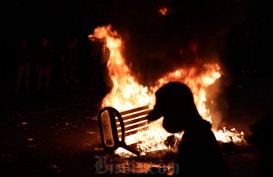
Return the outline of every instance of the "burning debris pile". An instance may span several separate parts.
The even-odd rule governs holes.
[[[155,102],[154,93],[160,86],[170,81],[178,81],[187,84],[192,90],[196,104],[201,115],[207,120],[212,123],[215,134],[218,140],[224,143],[240,143],[244,142],[244,133],[236,130],[235,128],[229,130],[226,128],[218,128],[221,121],[221,114],[217,111],[216,104],[214,99],[218,92],[219,82],[218,82],[223,73],[221,69],[217,58],[210,60],[215,62],[211,62],[205,63],[201,58],[195,58],[195,64],[175,69],[174,71],[167,73],[162,77],[158,79],[156,83],[152,86],[146,86],[139,84],[136,78],[130,69],[126,64],[126,60],[123,55],[123,42],[118,32],[113,30],[111,25],[99,27],[95,29],[93,34],[89,35],[90,40],[97,40],[102,41],[105,47],[107,47],[109,54],[107,60],[107,65],[109,76],[111,80],[112,90],[107,94],[103,100],[102,107],[111,106],[115,108],[119,111],[123,111],[145,105],[153,106]],[[162,119],[160,119],[149,126],[148,130],[142,131],[131,136],[127,136],[125,140],[127,144],[136,144],[139,152],[147,157],[152,152],[157,152],[160,150],[171,151],[176,152],[176,147],[183,134],[172,134],[168,133],[162,128],[161,123]],[[119,148],[114,152],[121,156],[132,156],[132,154],[121,148]],[[151,85],[151,83],[147,83],[147,85]]]

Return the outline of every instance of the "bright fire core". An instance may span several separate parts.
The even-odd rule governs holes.
[[[228,130],[225,128],[219,130],[218,126],[220,121],[220,114],[215,111],[211,111],[207,106],[208,104],[215,104],[213,99],[208,100],[208,92],[214,92],[211,86],[221,77],[222,73],[220,66],[216,63],[211,63],[197,62],[196,65],[185,68],[179,68],[172,72],[168,73],[163,77],[158,80],[156,85],[152,87],[143,86],[137,81],[126,64],[124,56],[122,54],[123,47],[123,42],[118,32],[112,30],[112,25],[97,27],[89,37],[92,41],[98,39],[103,42],[104,46],[108,48],[109,54],[107,60],[107,66],[110,78],[113,85],[112,90],[107,94],[103,100],[102,107],[111,106],[120,111],[126,110],[150,104],[152,109],[155,102],[154,94],[157,89],[164,84],[170,81],[178,81],[187,84],[192,90],[197,107],[202,117],[212,123],[216,138],[220,141],[225,142],[233,141],[235,143],[243,141],[244,132],[238,132],[234,129]],[[165,131],[161,125],[162,119],[159,120],[151,123],[148,130],[135,134],[134,136],[128,137],[125,140],[127,144],[131,144],[137,142],[139,151],[143,154],[150,151],[159,150],[168,148],[164,141],[171,135]],[[124,151],[120,148],[116,150],[116,154],[122,154]],[[175,134],[176,137],[181,138],[182,133],[180,134]]]

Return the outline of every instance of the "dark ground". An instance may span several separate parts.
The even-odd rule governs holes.
[[[46,95],[15,95],[6,93],[1,95],[1,140],[0,144],[1,160],[1,177],[23,177],[42,176],[49,177],[53,176],[70,177],[76,177],[103,176],[108,174],[96,174],[96,170],[95,165],[98,161],[98,157],[104,156],[109,158],[109,154],[99,152],[94,149],[100,146],[100,137],[98,123],[96,118],[104,92],[93,92],[81,89],[60,93],[53,93]],[[270,112],[273,104],[273,91],[272,78],[267,74],[263,74],[252,72],[242,73],[234,79],[233,83],[227,90],[227,100],[229,107],[224,113],[224,125],[232,126],[249,134],[249,126],[255,122],[264,115]],[[234,177],[257,177],[257,166],[259,159],[259,153],[256,148],[249,146],[248,147],[237,148],[225,153],[226,160],[230,166]],[[124,174],[111,174],[114,176],[127,176]]]

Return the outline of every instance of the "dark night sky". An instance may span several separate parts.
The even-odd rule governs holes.
[[[193,37],[198,37],[200,44],[200,50],[203,55],[213,55],[218,52],[219,48],[224,37],[232,27],[244,22],[248,16],[249,12],[256,4],[255,0],[187,0],[145,0],[131,1],[119,0],[113,1],[102,0],[98,1],[89,1],[89,8],[92,16],[102,20],[101,22],[112,24],[117,31],[126,38],[125,45],[125,54],[128,61],[133,63],[136,72],[145,70],[159,72],[166,70],[172,70],[173,63],[177,64],[184,61],[179,60],[179,49],[187,44]],[[158,11],[161,6],[165,6],[170,9],[170,13],[163,17]]]
[[[105,24],[109,23],[113,24],[122,31],[131,31],[141,34],[150,35],[150,33],[162,35],[162,32],[166,32],[184,33],[185,36],[190,32],[201,33],[208,33],[208,31],[219,31],[243,20],[249,8],[253,6],[255,0],[224,0],[220,1],[212,0],[187,0],[183,1],[175,0],[122,0],[74,0],[68,1],[62,0],[52,1],[48,0],[34,1],[28,1],[12,0],[4,4],[5,13],[2,16],[5,25],[6,31],[11,31],[18,34],[27,31],[35,32],[39,33],[43,29],[71,31],[89,30],[84,28],[92,28],[96,25]],[[166,6],[173,10],[167,17],[163,17],[159,15],[158,10],[161,6]]]
[[[23,35],[37,36],[45,34],[50,34],[57,38],[62,35],[67,34],[74,33],[86,36],[91,33],[95,27],[103,25],[112,24],[117,31],[124,37],[126,36],[126,45],[125,52],[126,58],[136,63],[136,69],[138,65],[143,66],[143,61],[147,67],[152,63],[157,61],[165,61],[169,64],[171,59],[177,58],[179,48],[186,45],[188,41],[197,36],[200,42],[200,50],[205,54],[216,52],[221,45],[221,41],[228,32],[235,26],[242,24],[248,19],[254,8],[259,9],[253,12],[251,19],[255,24],[255,17],[259,23],[263,23],[264,16],[268,16],[264,10],[267,6],[266,2],[262,0],[256,2],[256,0],[176,0],[78,0],[64,1],[66,0],[52,1],[47,0],[35,1],[28,1],[12,0],[4,4],[5,13],[1,15],[3,27],[5,33],[4,37],[8,42],[12,38]],[[163,6],[170,8],[170,13],[166,16],[159,15],[158,9]],[[162,66],[166,65],[162,62]]]
[[[81,1],[74,2],[42,0],[40,1],[30,1],[28,0],[24,1],[16,0],[12,0],[14,1],[5,2],[5,7],[4,5],[5,12],[1,17],[4,24],[3,27],[4,31],[9,35],[19,36],[22,35],[31,35],[56,34],[69,33],[76,32],[80,31],[83,26],[83,22],[87,16],[85,13],[87,12],[86,7]]]
[[[151,0],[147,1],[143,0],[133,1],[117,0],[110,3],[106,0],[101,0],[94,4],[94,1],[90,1],[89,5],[91,13],[95,18],[103,19],[114,25],[118,30],[128,32],[132,35],[139,35],[136,37],[144,37],[145,39],[154,38],[150,41],[156,41],[157,38],[165,39],[180,40],[193,35],[197,35],[201,38],[205,36],[216,36],[228,31],[233,25],[240,23],[244,20],[250,8],[254,6],[254,0],[224,0],[220,1],[212,0],[188,0],[184,1],[174,0]],[[171,11],[167,16],[161,16],[158,12],[159,8],[166,5]]]

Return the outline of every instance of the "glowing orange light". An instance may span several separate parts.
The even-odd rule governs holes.
[[[167,15],[168,11],[169,10],[165,7],[159,9],[159,13],[164,16]]]

